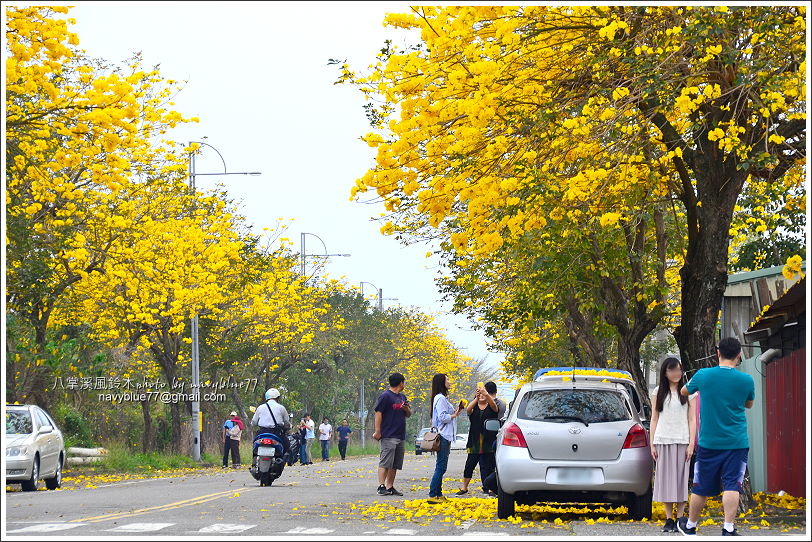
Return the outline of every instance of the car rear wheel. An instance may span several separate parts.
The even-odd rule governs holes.
[[[628,505],[628,514],[631,519],[637,521],[641,520],[644,518],[652,518],[652,488],[650,487],[648,491],[642,495],[639,496],[633,495]]]
[[[56,467],[56,470],[53,477],[45,479],[45,483],[48,490],[53,490],[57,489],[61,487],[62,473],[62,469],[63,459],[61,454]]]
[[[497,517],[500,519],[506,519],[515,514],[515,495],[504,492],[497,480]]]
[[[32,468],[32,473],[30,479],[21,483],[22,491],[36,491],[39,479],[39,456],[35,455]]]

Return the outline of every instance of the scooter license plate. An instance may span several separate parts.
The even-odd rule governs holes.
[[[259,447],[258,446],[257,455],[264,456],[274,456],[275,454],[275,448],[271,447],[261,447],[263,446]]]

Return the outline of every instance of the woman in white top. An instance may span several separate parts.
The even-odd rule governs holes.
[[[456,439],[456,419],[463,409],[461,402],[456,408],[452,406],[447,397],[451,384],[450,380],[446,374],[438,373],[432,378],[432,399],[431,408],[432,426],[438,428],[440,447],[436,454],[436,461],[435,470],[430,483],[428,504],[438,504],[448,500],[442,493],[442,483],[447,467],[451,443]]]
[[[675,504],[677,519],[683,516],[688,493],[688,479],[690,463],[696,443],[696,411],[695,394],[689,397],[682,396],[679,391],[684,382],[684,372],[680,361],[672,356],[662,362],[659,374],[659,384],[651,396],[652,414],[650,429],[652,446],[651,453],[656,463],[653,496],[653,500],[664,504],[666,516],[663,532],[677,532],[672,509]]]

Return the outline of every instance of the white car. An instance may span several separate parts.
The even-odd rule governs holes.
[[[53,420],[43,409],[34,405],[10,405],[6,404],[6,482],[21,483],[23,491],[36,491],[40,479],[44,479],[47,488],[51,490],[60,488],[62,479],[62,473],[66,458],[63,436]]]
[[[468,434],[457,434],[454,442],[451,443],[450,450],[465,450],[467,447]]]

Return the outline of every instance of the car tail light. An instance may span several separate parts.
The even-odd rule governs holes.
[[[636,424],[631,427],[626,437],[623,447],[623,449],[644,447],[648,445],[648,439],[646,431],[640,424]]]
[[[527,444],[520,427],[511,421],[504,426],[502,445],[527,448]]]

